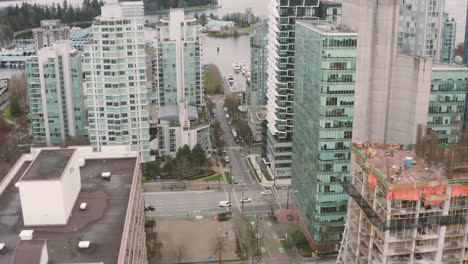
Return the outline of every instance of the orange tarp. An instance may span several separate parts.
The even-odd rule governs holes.
[[[424,204],[427,205],[436,205],[440,204],[441,201],[428,201],[430,200],[429,197],[433,198],[437,198],[434,196],[439,196],[439,198],[447,197],[445,196],[441,196],[444,192],[445,191],[445,187],[435,187],[433,188],[424,188],[423,191],[423,199],[425,200]]]
[[[371,171],[368,176],[368,183],[373,186],[376,186],[377,182],[377,178],[373,173],[372,171]]]
[[[453,196],[468,195],[468,185],[464,184],[466,185],[462,185],[454,186],[452,188],[452,193],[451,195]]]
[[[395,190],[390,192],[388,196],[388,200],[394,200],[398,199],[405,200],[410,200],[415,201],[419,200],[419,189],[411,189],[407,190]]]

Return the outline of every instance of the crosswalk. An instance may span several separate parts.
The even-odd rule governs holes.
[[[224,148],[226,149],[235,150],[239,150],[243,148],[239,146],[228,146]]]

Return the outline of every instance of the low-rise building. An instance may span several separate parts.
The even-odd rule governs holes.
[[[61,40],[67,40],[69,37],[69,32],[70,28],[68,26],[62,25],[60,19],[54,20],[42,20],[40,23],[41,27],[32,29],[34,41],[35,39],[36,50],[40,50],[44,47],[50,47],[55,42]]]
[[[263,122],[266,118],[267,110],[265,106],[248,106],[247,111],[247,117],[248,125],[250,129],[253,136],[253,140],[256,142],[260,142],[262,139],[262,124]]]
[[[138,151],[132,151],[129,146],[103,146],[100,152],[93,152],[92,146],[85,146],[65,148],[32,148],[30,154],[24,154],[0,183],[0,243],[5,246],[0,256],[0,263],[16,263],[20,264],[31,263],[126,263],[147,264],[145,240],[143,202],[140,167],[140,155]]]

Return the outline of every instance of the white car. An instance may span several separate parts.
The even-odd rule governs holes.
[[[219,204],[220,207],[231,207],[232,203],[231,205],[231,202],[227,201],[220,201]]]
[[[229,163],[229,157],[227,156],[224,157],[226,163]]]
[[[241,198],[240,201],[242,203],[248,203],[252,202],[252,199],[250,198]]]
[[[273,192],[270,190],[264,190],[266,191],[262,191],[261,194],[262,195],[269,195]]]

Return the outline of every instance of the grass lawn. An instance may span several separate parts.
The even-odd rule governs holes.
[[[217,174],[213,176],[204,180],[208,181],[219,181],[221,179],[222,181],[222,177],[221,174]]]
[[[215,93],[216,91],[214,88],[212,77],[212,74],[209,68],[205,68],[203,72],[204,78],[204,87],[206,92]]]
[[[11,120],[11,121],[15,121],[15,119],[12,115],[11,113],[10,106],[8,106],[3,110],[2,114],[5,118]]]
[[[255,170],[252,163],[250,159],[251,158],[247,158],[248,162],[249,162],[250,166],[254,173],[256,177],[260,184],[262,181],[262,180],[257,173],[257,172],[256,168]]]
[[[271,175],[269,174],[268,170],[264,170],[263,172],[262,170],[263,176],[267,179],[265,180],[272,181]]]
[[[226,172],[224,173],[229,184],[232,184],[232,177],[230,173],[228,172]]]

